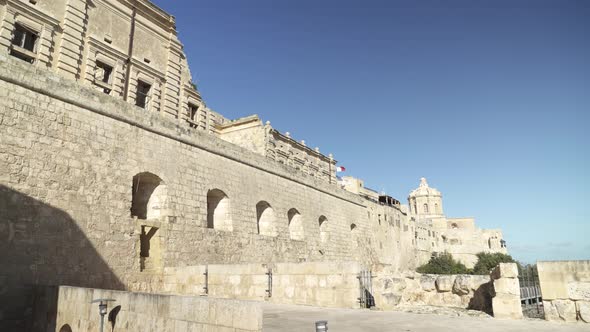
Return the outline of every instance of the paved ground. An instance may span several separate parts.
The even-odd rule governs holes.
[[[327,319],[329,332],[350,332],[354,331],[371,332],[386,332],[390,331],[411,332],[433,331],[440,332],[449,331],[494,332],[532,331],[537,332],[559,332],[590,331],[590,324],[549,322],[540,320],[500,320],[484,317],[455,317],[448,315],[422,314],[402,312],[388,312],[364,310],[340,309],[329,309],[304,306],[284,305],[276,305],[266,303],[262,305],[264,309],[263,332],[282,332],[315,331],[315,321]]]

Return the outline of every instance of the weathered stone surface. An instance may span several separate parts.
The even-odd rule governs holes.
[[[521,319],[523,315],[521,307],[520,299],[521,298],[506,294],[497,294],[492,300],[493,312],[494,318],[505,319]]]
[[[571,281],[567,283],[567,287],[569,296],[570,299],[575,300],[590,300],[590,282]]]
[[[576,305],[574,301],[566,300],[554,300],[550,301],[543,301],[544,305],[545,315],[547,320],[560,320],[568,322],[572,322],[576,321],[577,316],[576,311]]]
[[[430,275],[426,275],[426,274],[420,276],[420,282],[421,288],[425,291],[429,292],[430,291],[434,291],[436,288],[436,284],[435,286],[436,280],[436,276]]]
[[[506,294],[516,296],[520,296],[520,288],[518,279],[508,278],[502,278],[494,280],[493,284],[494,288],[494,292],[497,294]]]
[[[453,293],[460,295],[466,295],[470,293],[474,288],[474,280],[473,276],[458,275],[455,279],[453,286]]]
[[[579,316],[582,321],[586,323],[590,323],[590,301],[576,301],[576,305]]]
[[[507,278],[518,278],[518,268],[516,263],[500,263],[492,272],[492,279]]]
[[[566,299],[581,300],[590,300],[590,259],[583,261],[542,261],[538,262],[537,267],[539,274],[540,285],[544,300],[562,300]]]
[[[450,275],[447,275],[443,276],[438,276],[436,280],[436,287],[439,292],[449,292],[452,290],[455,277],[455,276]]]
[[[78,327],[84,331],[97,331],[97,312],[96,303],[90,303],[92,299],[103,298],[116,299],[108,304],[110,309],[119,304],[121,309],[115,322],[126,331],[164,331],[163,326],[176,326],[170,331],[187,331],[188,324],[201,327],[208,331],[233,331],[237,329],[244,331],[257,332],[262,330],[262,309],[257,302],[220,299],[196,296],[182,296],[136,293],[63,286],[59,286],[57,294],[57,313],[56,321],[58,329],[66,324]],[[194,329],[198,331],[203,329]]]

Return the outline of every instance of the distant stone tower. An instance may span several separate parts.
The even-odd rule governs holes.
[[[418,188],[412,191],[409,195],[408,199],[410,214],[418,217],[418,219],[433,217],[443,217],[444,215],[442,201],[442,194],[437,189],[429,187],[426,178],[422,177]]]

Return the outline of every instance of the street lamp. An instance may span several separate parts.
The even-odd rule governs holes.
[[[90,302],[93,303],[99,303],[99,313],[101,317],[100,328],[100,332],[103,332],[104,324],[104,316],[107,314],[108,310],[107,311],[108,302],[114,302],[117,300],[113,299],[97,299]]]

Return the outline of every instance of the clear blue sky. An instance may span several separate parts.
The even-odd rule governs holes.
[[[512,255],[525,262],[547,259],[590,259],[590,127],[590,1],[551,0],[463,1],[324,0],[153,1],[176,17],[178,29],[195,79],[207,105],[231,119],[256,113],[282,132],[289,131],[296,140],[305,139],[308,145],[332,153],[347,170],[346,174],[362,178],[369,187],[384,191],[405,202],[409,191],[415,188],[422,176],[443,193],[447,216],[474,216],[482,228],[502,228]]]

